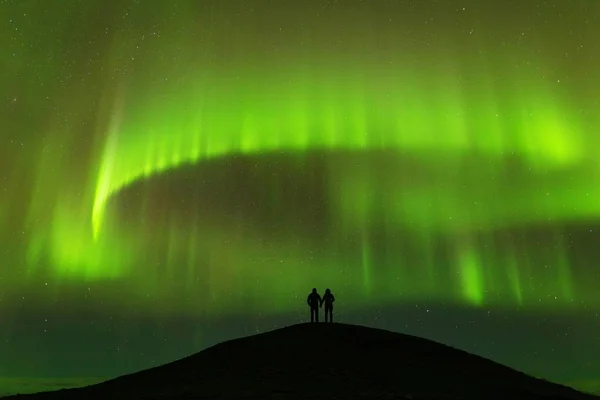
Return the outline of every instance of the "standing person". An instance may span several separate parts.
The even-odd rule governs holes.
[[[333,322],[333,303],[335,302],[335,298],[330,289],[328,287],[321,301],[321,308],[324,302],[325,304],[325,322],[328,322],[328,314],[329,316],[329,322]]]
[[[321,296],[317,293],[317,289],[313,288],[311,293],[308,295],[307,302],[308,306],[309,304],[311,315],[311,322],[319,322],[319,305],[323,303],[322,302]]]

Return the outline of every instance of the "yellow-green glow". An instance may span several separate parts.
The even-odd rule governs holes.
[[[462,290],[464,298],[476,305],[481,305],[484,300],[484,292],[482,278],[482,269],[481,265],[477,259],[476,255],[471,249],[467,249],[464,254],[460,255],[460,268],[457,270],[461,278]]]
[[[521,71],[522,78],[514,81],[522,90],[498,96],[457,82],[448,86],[449,77],[434,69],[422,72],[399,67],[368,80],[350,68],[344,72],[325,70],[310,74],[293,74],[309,66],[296,65],[280,72],[291,77],[286,80],[264,76],[259,86],[244,74],[223,93],[212,87],[210,101],[193,87],[178,86],[168,99],[142,101],[122,106],[122,115],[115,117],[100,160],[93,201],[90,208],[91,232],[80,229],[81,240],[63,241],[55,249],[60,274],[88,276],[125,276],[127,269],[116,259],[108,270],[101,260],[104,226],[118,230],[118,221],[111,222],[109,200],[132,185],[189,165],[202,169],[205,163],[230,157],[255,157],[258,164],[263,156],[281,154],[296,157],[318,151],[325,155],[340,153],[356,154],[357,165],[329,163],[325,170],[332,185],[327,198],[329,219],[347,232],[361,232],[360,264],[364,294],[371,297],[386,296],[374,287],[376,264],[368,233],[376,223],[386,225],[388,230],[407,229],[423,239],[429,235],[449,235],[458,230],[483,232],[555,219],[574,221],[600,216],[600,187],[592,187],[582,180],[565,180],[555,185],[550,175],[574,170],[599,171],[600,165],[586,149],[598,140],[588,135],[567,103],[556,96],[531,72]],[[481,251],[472,246],[460,254],[457,269],[460,298],[469,304],[480,305],[489,302],[535,303],[536,295],[526,295],[517,258],[482,259]],[[401,255],[381,278],[401,283],[392,290],[409,298],[430,297],[441,292],[433,259],[418,267],[402,261]],[[576,285],[569,277],[569,267],[559,244],[551,275],[547,274],[544,293],[557,289],[564,304],[574,302]],[[206,242],[208,231],[186,239],[167,236],[167,265],[176,265],[181,256],[190,267],[207,246],[182,246],[178,243]],[[310,270],[292,279],[288,267],[286,275],[297,284],[310,280]],[[517,163],[520,180],[511,181],[506,169]],[[271,246],[289,248],[294,233]],[[232,275],[244,275],[237,261],[231,261]],[[281,202],[275,186],[269,201],[275,206]],[[473,169],[470,160],[476,156],[487,162]],[[321,272],[322,278],[336,275],[334,267]],[[382,165],[365,160],[381,158],[376,153],[383,152]],[[413,170],[406,171],[406,160],[411,160]],[[402,245],[391,241],[389,247]],[[210,266],[211,271],[222,267]]]
[[[586,69],[574,61],[593,48],[548,50],[546,37],[511,39],[502,27],[495,27],[502,40],[473,32],[488,31],[485,9],[468,23],[473,33],[451,22],[453,34],[436,35],[428,23],[410,33],[394,20],[380,26],[359,12],[350,22],[334,23],[341,33],[330,36],[330,24],[317,18],[278,24],[274,36],[261,30],[264,23],[248,16],[251,29],[216,21],[217,3],[206,9],[185,1],[154,11],[190,16],[146,27],[146,17],[129,10],[121,28],[108,31],[104,50],[94,67],[69,78],[57,65],[43,80],[62,83],[47,107],[49,111],[36,125],[21,129],[42,138],[28,141],[12,136],[4,144],[11,177],[5,179],[6,199],[0,196],[0,228],[19,245],[9,246],[18,271],[4,279],[16,282],[20,276],[68,287],[95,283],[119,286],[128,306],[195,314],[226,314],[248,309],[269,313],[291,309],[292,295],[318,285],[331,286],[351,307],[368,302],[447,301],[473,306],[568,307],[600,306],[600,299],[589,283],[596,278],[572,236],[600,219],[599,113],[595,76],[581,76]]]
[[[536,85],[527,81],[511,108],[500,115],[491,105],[495,101],[492,94],[479,94],[476,103],[462,105],[455,101],[467,90],[460,87],[448,88],[445,79],[439,78],[431,91],[431,82],[426,86],[411,78],[416,71],[397,70],[387,82],[377,78],[370,85],[352,79],[353,73],[321,72],[322,80],[330,81],[326,87],[319,87],[319,79],[303,79],[284,84],[263,78],[265,84],[251,92],[242,89],[221,95],[207,104],[203,97],[196,99],[193,91],[183,87],[173,91],[176,95],[168,101],[169,107],[136,105],[130,117],[109,135],[98,176],[93,209],[93,225],[97,235],[102,222],[105,204],[111,195],[136,181],[189,163],[236,154],[258,154],[277,151],[294,152],[321,149],[328,151],[343,149],[366,151],[373,149],[389,149],[426,158],[452,157],[458,160],[476,152],[500,158],[509,153],[521,158],[533,168],[565,168],[587,162],[597,163],[584,150],[586,145],[598,142],[582,134],[575,117],[566,120],[558,110],[565,110],[569,107],[547,93],[536,92]],[[314,88],[310,102],[294,100],[305,87]],[[394,95],[383,99],[372,87],[383,86]]]
[[[331,288],[336,297],[336,320],[375,326],[430,337],[546,378],[564,381],[593,378],[600,344],[593,335],[600,310],[598,246],[600,235],[600,0],[460,1],[310,1],[103,1],[0,1],[0,94],[0,376],[117,376],[181,357],[223,339],[305,320],[305,298],[311,288]]]
[[[371,263],[370,246],[368,242],[368,237],[363,235],[362,252],[362,261],[363,277],[365,288],[365,292],[370,295],[372,282],[371,281],[371,273],[370,269],[371,267]]]

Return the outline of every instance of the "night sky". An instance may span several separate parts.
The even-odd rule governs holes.
[[[69,385],[152,367],[193,353],[220,341],[308,320],[306,297],[312,288],[331,288],[336,297],[335,319],[427,337],[495,360],[539,377],[587,387],[600,378],[600,2],[596,0],[393,0],[198,0],[194,1],[2,0],[0,12],[0,393]]]

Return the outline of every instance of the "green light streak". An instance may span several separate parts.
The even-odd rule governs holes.
[[[510,280],[513,293],[518,305],[521,306],[523,305],[523,299],[520,274],[518,264],[514,253],[509,253],[507,262],[508,272]]]
[[[303,67],[288,70],[289,80],[263,78],[259,86],[248,74],[232,85],[224,81],[172,90],[168,101],[150,96],[146,102],[128,104],[118,99],[99,165],[91,211],[92,239],[86,239],[84,224],[64,215],[56,216],[52,252],[58,275],[124,278],[133,272],[126,265],[139,263],[143,256],[135,250],[115,251],[119,246],[127,250],[129,241],[148,236],[143,232],[125,234],[106,206],[110,198],[129,186],[187,165],[201,164],[217,158],[285,153],[298,156],[311,151],[334,153],[347,150],[358,155],[379,151],[397,155],[380,164],[329,164],[326,170],[329,187],[327,212],[332,223],[339,224],[342,233],[362,232],[360,286],[371,299],[400,292],[404,298],[431,298],[445,279],[431,257],[431,235],[474,230],[484,231],[547,220],[576,220],[600,215],[600,187],[591,187],[584,179],[555,181],[562,171],[596,171],[599,167],[584,149],[595,141],[585,134],[576,118],[565,116],[566,105],[530,75],[517,96],[474,91],[457,82],[448,86],[449,76],[428,71],[393,71],[368,80],[355,71],[294,74]],[[503,266],[474,246],[463,254],[455,271],[460,281],[460,298],[471,305],[510,301],[520,305],[534,302],[540,289],[523,285],[526,260],[507,258]],[[175,265],[186,265],[189,282],[207,281],[212,291],[224,291],[213,271],[205,278],[198,269],[214,251],[208,250],[206,233],[173,234],[185,228],[171,226],[165,239],[167,277],[148,276],[142,280],[157,283],[161,279],[178,280]],[[414,233],[424,252],[419,270],[408,261],[396,260],[388,273],[378,272],[366,232],[377,222],[389,232],[401,227]],[[547,293],[558,291],[563,299],[572,299],[576,283],[569,279],[568,259],[561,257],[551,278],[561,282],[548,286]],[[280,184],[273,183],[270,200],[274,215],[285,212],[279,203]],[[513,160],[520,162],[519,182],[503,177]],[[244,276],[244,260],[228,263],[231,275]],[[272,246],[271,253],[292,246],[286,237]],[[373,290],[381,279],[397,283],[388,290]],[[159,293],[164,290],[154,283],[138,289],[143,292]],[[311,286],[309,272],[293,279],[296,283]],[[290,277],[290,268],[305,250],[299,249],[297,255],[287,260],[286,274]],[[473,169],[469,163],[472,156],[488,161]],[[414,170],[406,171],[406,159],[414,160]],[[120,238],[117,246],[106,242],[112,236]],[[247,255],[255,246],[240,243]],[[31,253],[38,253],[40,245],[33,245]],[[506,288],[501,288],[495,281],[506,281]],[[121,254],[117,260],[109,254]],[[328,279],[335,281],[335,272]]]
[[[371,254],[368,236],[366,232],[363,233],[362,248],[361,252],[362,256],[362,262],[363,280],[364,284],[365,292],[368,296],[371,292],[372,285],[371,274]]]
[[[0,201],[0,225],[6,237],[14,236],[15,265],[22,267],[5,280],[54,280],[62,285],[97,284],[125,285],[120,292],[132,297],[131,307],[213,314],[251,309],[269,312],[290,310],[290,303],[272,301],[317,285],[330,286],[349,302],[450,301],[477,306],[572,307],[600,305],[583,255],[572,256],[573,243],[559,235],[539,246],[535,237],[497,241],[494,234],[527,235],[529,231],[592,223],[600,219],[599,111],[596,100],[597,77],[586,76],[589,92],[582,93],[571,70],[563,78],[545,38],[515,45],[500,26],[493,26],[506,41],[455,32],[419,44],[423,31],[411,38],[394,28],[384,35],[364,16],[339,32],[353,46],[325,41],[319,23],[282,33],[286,46],[274,42],[274,36],[217,22],[220,5],[199,14],[195,3],[161,4],[149,34],[144,13],[131,11],[127,20],[112,24],[93,67],[86,66],[66,82],[64,65],[47,59],[47,49],[36,56],[48,64],[47,72],[30,69],[39,64],[11,48],[4,58],[19,61],[10,67],[53,86],[51,106],[32,104],[25,109],[50,111],[17,132],[41,132],[43,139],[24,141],[9,132],[8,169],[21,173],[9,178]],[[159,190],[161,184],[183,171],[200,174],[212,183],[193,194],[181,188],[182,202]],[[262,179],[247,186],[248,176],[232,166],[238,159],[252,160],[243,166]],[[589,71],[575,64],[587,49],[562,61],[574,70]],[[286,195],[299,185],[311,194],[297,200]],[[160,14],[189,16],[158,24]],[[474,29],[487,30],[487,24],[479,20]],[[197,209],[185,209],[183,202],[197,203]],[[65,42],[58,53],[72,54]],[[29,94],[30,82],[18,91]],[[211,167],[222,160],[221,171]]]
[[[316,149],[331,150],[346,149],[360,151],[385,148],[432,158],[442,154],[459,159],[473,153],[482,153],[496,158],[512,152],[536,169],[564,168],[586,160],[585,141],[575,121],[566,119],[557,111],[566,107],[553,100],[551,93],[540,92],[538,83],[522,88],[523,95],[512,105],[510,111],[499,114],[493,97],[481,95],[478,103],[462,104],[454,99],[464,97],[466,91],[457,84],[448,88],[447,79],[440,78],[429,91],[406,71],[397,71],[393,79],[366,83],[352,81],[353,74],[332,73],[322,79],[329,82],[324,88],[319,86],[320,79],[298,78],[287,84],[265,80],[260,89],[248,82],[239,84],[239,90],[217,95],[208,103],[193,90],[182,88],[176,98],[168,100],[172,106],[159,105],[141,108],[111,130],[99,171],[92,215],[94,230],[97,237],[102,221],[106,202],[111,195],[137,181],[183,165],[235,154],[257,154],[278,151],[295,152]],[[301,88],[313,88],[311,101],[302,100]],[[390,95],[383,100],[375,87],[387,86]],[[252,92],[243,89],[248,86],[254,87]]]
[[[484,299],[483,279],[481,271],[482,267],[473,249],[469,248],[460,256],[460,265],[459,272],[461,280],[462,294],[464,299],[473,304],[479,306],[483,305]]]

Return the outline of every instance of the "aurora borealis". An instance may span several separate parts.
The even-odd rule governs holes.
[[[0,270],[0,356],[0,375],[8,379],[109,377],[173,360],[224,339],[300,321],[308,316],[303,301],[312,287],[331,287],[337,298],[336,319],[427,336],[546,378],[568,382],[600,379],[596,355],[600,353],[600,67],[600,3],[594,0],[553,1],[397,0],[358,1],[179,0],[166,2],[67,0],[52,6],[37,0],[0,2],[0,85],[2,96],[0,143],[0,235],[3,255]]]

